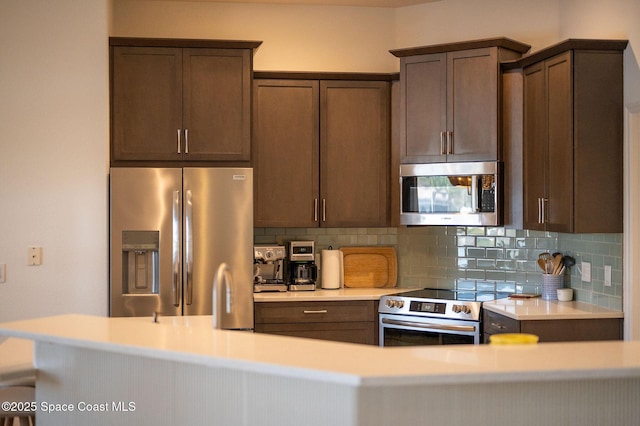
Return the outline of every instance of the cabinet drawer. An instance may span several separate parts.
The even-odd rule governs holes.
[[[255,324],[295,323],[349,322],[363,321],[368,322],[375,320],[375,301],[341,301],[339,302],[277,302],[255,303]]]
[[[487,335],[503,333],[520,333],[520,322],[516,320],[497,313],[485,310],[483,316],[483,324],[484,334]]]
[[[264,333],[296,337],[311,338],[325,340],[374,345],[377,345],[377,335],[373,322],[339,322],[337,323],[327,322],[321,323],[273,324],[256,324],[255,329],[255,333]]]

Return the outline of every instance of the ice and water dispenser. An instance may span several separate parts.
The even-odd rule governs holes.
[[[122,254],[123,276],[123,294],[159,294],[159,231],[122,231]]]

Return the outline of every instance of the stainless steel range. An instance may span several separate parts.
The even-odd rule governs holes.
[[[482,302],[508,297],[509,293],[459,290],[426,289],[419,290],[382,296],[379,305],[379,346],[406,346],[429,345],[462,344],[479,344],[482,340]]]

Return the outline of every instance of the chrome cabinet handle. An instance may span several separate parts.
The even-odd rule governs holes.
[[[328,310],[324,309],[326,310],[304,310],[303,313],[306,314],[324,314],[328,313]]]
[[[322,201],[322,221],[325,222],[326,222],[326,199],[323,198]]]
[[[448,148],[447,154],[454,154],[453,143],[453,132],[451,131],[447,131],[447,150]]]
[[[538,223],[541,224],[545,224],[547,221],[547,217],[546,212],[548,199],[542,197],[538,199]]]
[[[177,153],[180,154],[181,154],[181,129],[177,129]]]
[[[186,285],[185,304],[190,305],[192,304],[193,294],[193,220],[193,215],[192,194],[191,190],[186,190],[185,211],[185,242],[186,274]]]
[[[541,198],[539,198],[537,199],[538,205],[538,217],[537,221],[540,225],[542,223],[541,214],[542,209],[541,204]]]
[[[548,218],[547,217],[546,211],[547,209],[548,199],[544,198],[538,198],[538,222],[539,224],[543,224],[547,223]]]
[[[189,133],[188,129],[185,129],[185,154],[189,154],[189,136],[188,138]]]
[[[492,321],[491,325],[493,328],[502,329],[506,329],[507,327],[498,323],[493,323]]]
[[[447,151],[445,144],[446,144],[445,137],[445,133],[447,132],[441,131],[440,133],[441,151],[441,155],[446,155]]]
[[[181,191],[173,191],[172,232],[172,281],[173,303],[174,307],[179,307],[180,303],[181,275],[180,233],[181,229],[181,199],[180,201]]]
[[[314,222],[318,222],[318,198],[314,198]]]

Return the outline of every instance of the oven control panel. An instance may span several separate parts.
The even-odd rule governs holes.
[[[396,297],[382,297],[378,312],[411,315],[439,318],[447,318],[469,320],[478,320],[479,316],[479,303],[475,302],[467,303],[463,301],[439,300],[412,300],[408,298]]]
[[[426,301],[411,301],[409,311],[414,312],[434,314],[440,314],[444,315],[446,312],[446,308],[447,304],[445,303]]]

